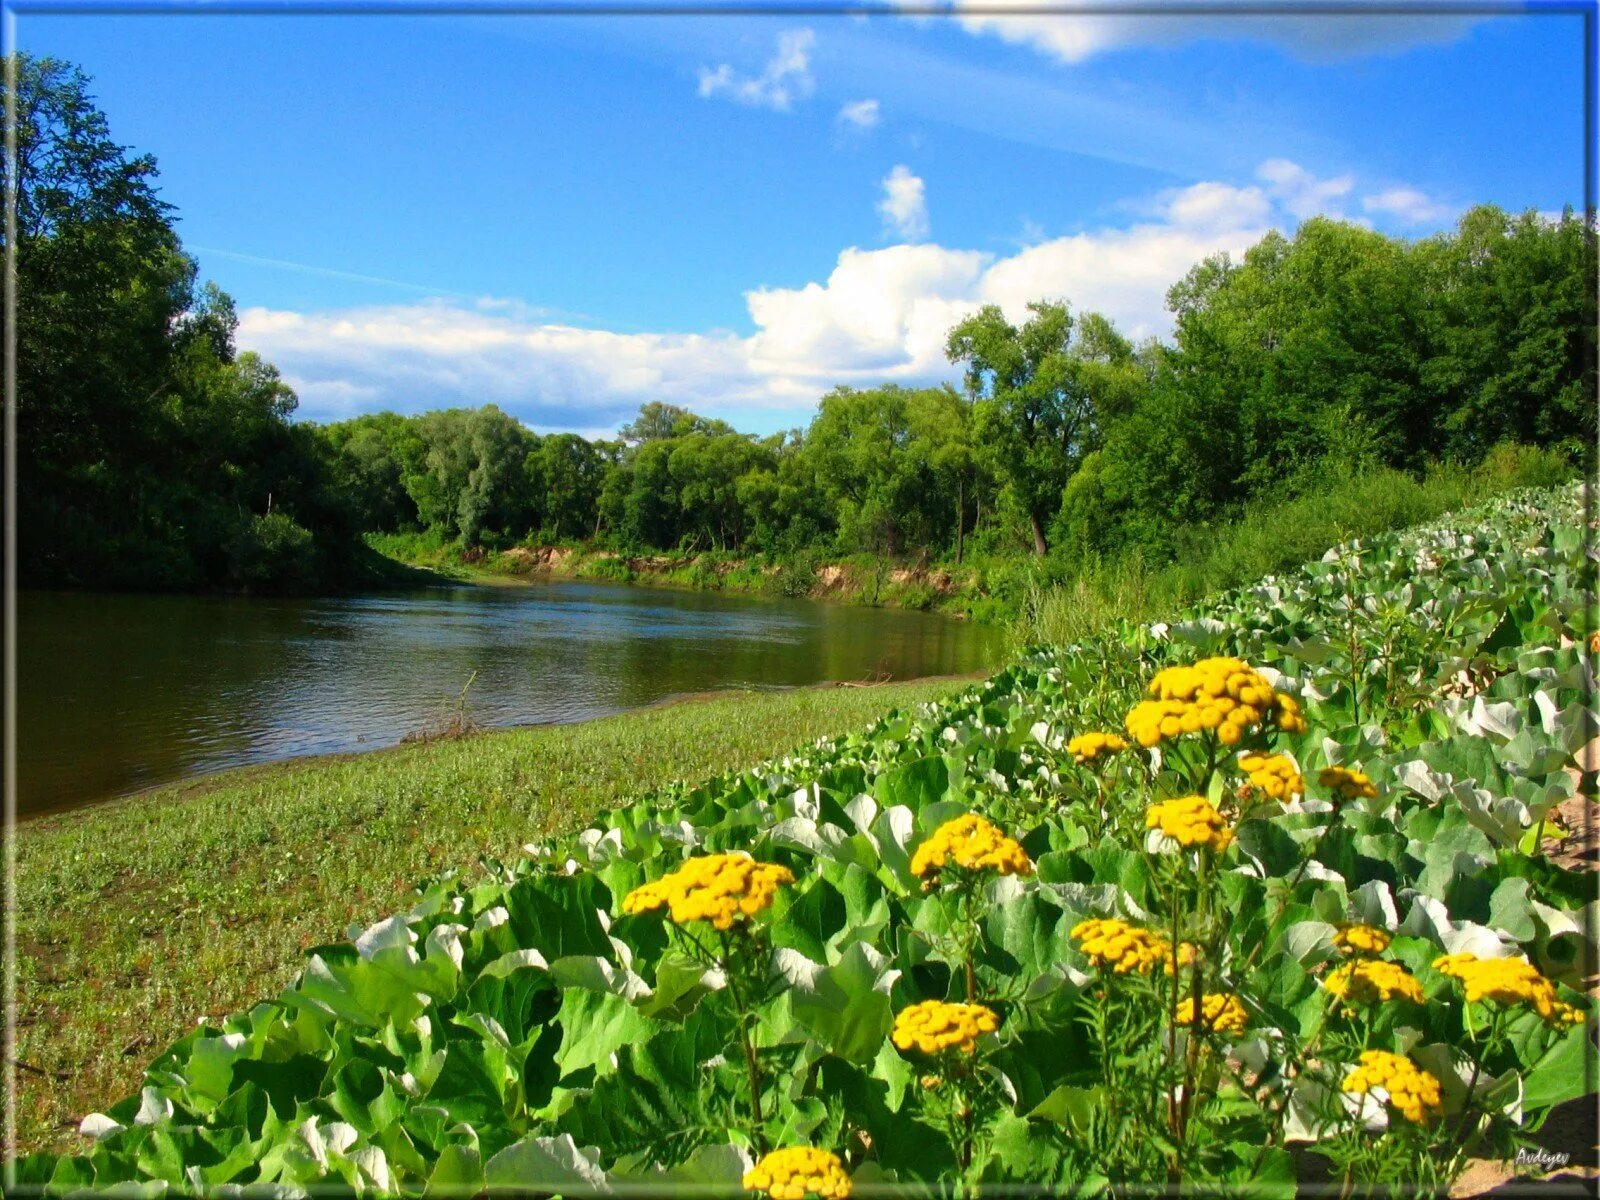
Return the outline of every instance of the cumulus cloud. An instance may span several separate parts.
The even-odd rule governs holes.
[[[795,100],[811,95],[815,85],[810,70],[810,53],[815,41],[814,31],[807,28],[780,33],[775,54],[757,76],[742,75],[726,62],[714,68],[703,67],[698,70],[698,95],[703,98],[724,95],[742,104],[788,112]]]
[[[1286,159],[1274,158],[1262,163],[1257,171],[1257,177],[1264,181],[1271,196],[1292,216],[1301,219],[1319,215],[1337,218],[1344,216],[1341,202],[1354,188],[1354,176],[1346,174],[1330,178],[1320,178],[1299,164]]]
[[[1405,222],[1413,224],[1436,222],[1450,215],[1453,210],[1448,206],[1438,202],[1419,189],[1407,186],[1396,186],[1362,197],[1362,207],[1367,212],[1391,216]]]
[[[921,241],[841,251],[826,276],[798,287],[756,287],[744,292],[750,332],[627,333],[585,328],[509,301],[443,299],[315,313],[249,308],[242,311],[237,342],[277,363],[301,397],[301,415],[325,421],[383,408],[412,412],[453,405],[498,404],[537,429],[614,429],[647,400],[664,400],[728,419],[743,429],[772,430],[807,419],[819,395],[836,384],[932,383],[959,377],[943,354],[948,329],[983,304],[999,304],[1012,320],[1024,320],[1029,300],[1063,298],[1077,311],[1102,311],[1133,339],[1170,333],[1165,292],[1200,260],[1222,251],[1238,257],[1273,227],[1292,228],[1295,218],[1348,195],[1354,183],[1321,178],[1287,159],[1263,164],[1256,183],[1204,181],[1145,199],[1130,222],[1057,235],[1036,228],[1016,252],[1002,255]],[[887,183],[901,177],[899,217],[927,222],[921,182],[901,165],[885,181],[885,202],[896,194]],[[1416,211],[1409,198],[1374,191],[1393,210]]]
[[[1439,0],[1439,13],[1396,14],[1351,12],[1337,15],[1228,15],[1211,12],[1126,15],[1106,12],[1015,15],[990,10],[1006,8],[1011,0],[952,0],[951,7],[967,31],[1030,47],[1071,65],[1099,54],[1140,45],[1168,45],[1199,40],[1252,41],[1275,45],[1304,60],[1329,61],[1377,53],[1393,53],[1428,44],[1446,44],[1460,39],[1480,18],[1450,12],[1449,0]]]
[[[926,237],[930,227],[923,179],[913,173],[904,164],[897,164],[881,182],[883,194],[877,205],[877,211],[883,219],[887,231],[896,236],[910,240]]]

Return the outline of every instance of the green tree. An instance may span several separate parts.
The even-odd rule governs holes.
[[[1020,328],[1011,324],[998,306],[988,305],[950,330],[946,348],[950,361],[966,364],[966,385],[975,403],[975,443],[984,447],[991,468],[1004,486],[1004,495],[1026,520],[1036,556],[1048,553],[1047,523],[1059,508],[1065,487],[1083,459],[1098,444],[1104,423],[1131,405],[1140,380],[1131,348],[1103,317],[1090,313],[1079,321],[1079,338],[1073,339],[1074,321],[1065,303],[1039,301],[1027,305],[1031,316]]]

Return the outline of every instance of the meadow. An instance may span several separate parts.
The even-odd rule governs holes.
[[[460,870],[460,843],[483,842],[473,821],[440,825],[347,777],[383,842],[412,840],[440,869],[392,916],[310,950],[302,973],[272,999],[193,1028],[149,1062],[140,1092],[85,1117],[77,1153],[19,1159],[16,1183],[59,1193],[126,1181],[144,1190],[452,1194],[539,1189],[570,1196],[678,1185],[718,1193],[986,1195],[1017,1187],[1125,1195],[1168,1186],[1289,1196],[1300,1183],[1444,1193],[1474,1159],[1506,1159],[1533,1146],[1550,1111],[1591,1095],[1594,876],[1557,864],[1547,850],[1589,816],[1577,758],[1594,737],[1593,555],[1583,490],[1520,491],[1406,531],[1343,544],[1303,568],[1216,596],[1162,622],[1110,621],[1091,637],[1028,653],[992,678],[941,698],[914,697],[870,727],[698,783],[671,783],[648,760],[627,765],[646,796],[598,809],[588,830],[518,829],[524,853]],[[481,791],[514,780],[514,761],[486,770],[472,741],[436,748]],[[399,886],[352,856],[328,891]],[[207,845],[173,839],[168,860],[221,860]],[[90,879],[59,878],[43,889],[59,908]]]

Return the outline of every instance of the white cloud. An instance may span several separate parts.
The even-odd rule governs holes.
[[[1011,0],[952,0],[951,6],[968,32],[996,36],[1009,43],[1027,45],[1065,63],[1076,64],[1096,55],[1138,45],[1168,45],[1199,40],[1253,41],[1276,45],[1299,58],[1316,61],[1338,60],[1371,53],[1396,53],[1419,45],[1451,43],[1465,35],[1478,19],[1449,11],[1449,0],[1439,0],[1439,13],[1384,14],[1380,11],[1334,15],[1227,15],[1203,12],[1167,15],[1098,13],[1013,15],[988,10],[1007,7]]]
[[[861,130],[869,130],[878,125],[881,116],[879,100],[868,98],[845,103],[839,110],[837,118],[840,122]]]
[[[1164,214],[1176,226],[1192,230],[1235,229],[1266,223],[1270,218],[1272,205],[1265,193],[1256,186],[1236,187],[1218,182],[1205,181],[1164,194]]]
[[[923,179],[913,173],[904,164],[897,164],[882,181],[883,194],[876,207],[889,232],[904,239],[916,240],[927,236],[930,226]]]
[[[1339,201],[1350,193],[1354,186],[1354,177],[1348,174],[1326,179],[1319,178],[1302,166],[1287,159],[1275,158],[1262,163],[1257,171],[1257,177],[1266,183],[1268,193],[1292,216],[1301,219],[1319,215],[1339,218],[1344,215]]]
[[[1392,216],[1407,223],[1417,224],[1438,221],[1451,215],[1453,210],[1448,206],[1436,201],[1417,188],[1406,186],[1396,186],[1362,197],[1362,207],[1367,212]]]
[[[701,67],[698,72],[698,93],[703,99],[724,94],[742,104],[788,111],[794,100],[810,95],[815,85],[810,70],[810,53],[815,41],[814,31],[806,28],[780,33],[774,56],[768,61],[759,75],[745,77],[726,62],[714,68]]]
[[[842,250],[826,276],[798,287],[756,287],[744,292],[751,332],[680,333],[615,332],[558,322],[549,312],[498,299],[444,300],[309,313],[252,308],[242,311],[237,343],[277,363],[302,398],[301,415],[325,421],[381,408],[413,412],[451,405],[496,403],[538,429],[614,429],[648,399],[677,403],[758,431],[806,421],[819,395],[836,384],[930,383],[959,377],[943,355],[948,328],[986,302],[1000,305],[1012,320],[1025,320],[1027,302],[1044,297],[1066,299],[1075,311],[1102,311],[1133,339],[1170,333],[1165,293],[1199,261],[1220,251],[1239,256],[1274,226],[1291,230],[1297,218],[1351,193],[1353,180],[1321,178],[1288,160],[1271,160],[1259,170],[1260,184],[1204,181],[1146,199],[1130,222],[1052,236],[1035,226],[1022,247],[1005,255],[922,242]],[[927,226],[921,181],[902,165],[885,180],[885,204],[900,197],[886,217]],[[1370,194],[1405,210],[1402,184]]]

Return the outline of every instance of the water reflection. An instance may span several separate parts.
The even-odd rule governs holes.
[[[999,641],[992,630],[925,614],[582,583],[553,582],[526,587],[437,589],[407,594],[312,600],[24,593],[19,596],[18,800],[24,814],[83,803],[210,770],[258,761],[386,745],[437,718],[473,674],[470,714],[485,726],[583,720],[684,693],[732,687],[773,687],[883,675],[899,678],[973,670],[990,662]]]

